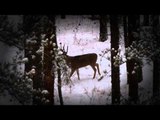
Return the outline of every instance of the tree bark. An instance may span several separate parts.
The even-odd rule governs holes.
[[[100,41],[104,42],[105,41],[107,40],[107,15],[100,15]]]
[[[160,77],[159,72],[160,74],[160,68],[159,64],[160,64],[159,58],[157,58],[156,55],[153,59],[153,97],[156,97],[160,95]],[[156,35],[154,37],[156,38],[153,40],[157,42],[157,44],[160,42],[158,42],[159,40],[159,36],[157,34],[158,30],[157,29],[157,25],[159,25],[159,17],[157,14],[156,16],[152,16],[153,20],[153,33]],[[158,46],[160,45],[158,45],[156,45]]]
[[[54,84],[55,76],[53,72],[53,63],[51,62],[55,61],[55,58],[51,56],[55,56],[54,52],[52,52],[54,47],[53,48],[53,43],[55,43],[56,45],[55,47],[57,48],[56,31],[55,21],[55,17],[54,15],[50,15],[49,17],[48,15],[49,21],[49,26],[46,28],[48,29],[46,34],[46,38],[48,38],[48,43],[47,43],[48,45],[44,47],[44,67],[43,65],[44,71],[44,84],[45,90],[46,88],[49,92],[49,94],[48,98],[50,102],[49,105],[54,105]],[[51,36],[54,35],[54,36],[52,39]]]
[[[57,70],[58,74],[58,90],[60,102],[60,105],[63,105],[63,100],[61,86],[61,70],[59,69]]]
[[[118,20],[118,16],[116,15],[112,15],[110,16],[111,32],[111,50],[112,48],[111,55],[111,74],[112,90],[112,104],[120,104],[120,82],[119,69],[119,65],[115,66],[115,61],[114,57],[117,55],[119,47],[119,33]],[[114,47],[114,51],[113,49]]]
[[[142,68],[141,61],[137,59],[136,61],[138,68],[136,70],[136,78],[138,82],[139,83],[143,81],[143,73]],[[140,31],[138,30],[140,27],[140,15],[136,15],[136,26],[135,31],[138,35],[140,37],[136,38],[134,36],[135,41],[137,41],[137,42],[141,39],[140,36]],[[148,17],[148,22],[147,20],[149,26],[149,15]],[[137,50],[139,51],[139,47]]]
[[[158,60],[154,60],[153,63],[153,97],[157,97],[160,93],[160,82],[159,77],[160,79],[159,74],[159,61]]]
[[[24,16],[23,19],[23,29],[25,34],[24,35],[24,36],[28,35],[26,36],[31,36],[31,37],[35,35],[35,36],[37,38],[31,39],[31,41],[34,40],[37,42],[34,44],[29,43],[27,44],[25,40],[25,57],[29,58],[28,59],[28,61],[25,65],[25,72],[29,72],[32,68],[33,66],[37,67],[35,69],[36,72],[34,73],[36,74],[31,77],[33,82],[33,89],[39,90],[37,89],[42,89],[42,76],[41,72],[42,70],[41,55],[38,55],[36,52],[39,48],[41,45],[41,38],[40,33],[36,32],[38,33],[32,34],[32,33],[34,29],[30,28],[29,29],[27,25],[30,23],[34,26],[35,22],[31,21],[34,20],[29,17],[31,16]],[[34,96],[33,94],[33,104],[42,104],[39,102],[40,101],[36,99],[36,95]],[[34,59],[32,59],[32,55],[34,55],[37,57]],[[26,39],[25,37],[24,39]]]
[[[132,102],[137,103],[138,99],[138,79],[136,78],[136,74],[137,74],[135,70],[134,72],[134,68],[136,61],[134,58],[129,59],[131,60],[127,60],[127,70],[128,76],[129,92],[129,101]],[[133,35],[133,31],[134,33],[137,29],[137,25],[136,21],[137,23],[136,19],[137,20],[136,16],[128,16],[128,37],[127,41],[128,40],[126,43],[128,44],[125,46],[129,47],[133,42],[134,40],[135,42],[135,39]]]
[[[144,15],[143,26],[149,26],[149,15]]]

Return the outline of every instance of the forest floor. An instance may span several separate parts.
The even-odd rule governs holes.
[[[62,88],[62,92],[64,103],[64,105],[110,105],[111,103],[111,66],[110,61],[106,59],[106,58],[110,56],[110,52],[109,52],[104,56],[102,57],[98,55],[101,54],[104,49],[110,49],[110,41],[105,41],[107,42],[93,42],[84,46],[79,46],[73,45],[69,46],[69,50],[68,54],[72,56],[77,55],[94,52],[95,53],[97,53],[98,57],[97,63],[99,63],[101,75],[98,74],[98,71],[95,79],[92,79],[93,75],[93,69],[89,66],[84,67],[79,69],[80,75],[80,79],[79,81],[76,72],[75,72],[71,78],[71,83],[73,84],[67,85],[63,85]],[[151,94],[152,82],[152,70],[151,72],[152,67],[149,65],[144,64],[143,69],[143,79],[144,79],[139,85],[139,91],[140,99],[143,101],[148,98]],[[125,102],[128,98],[128,87],[127,80],[126,63],[123,63],[120,67],[120,80],[121,100],[121,104],[125,103]],[[56,89],[55,95],[56,93],[56,99],[55,101],[58,106],[59,102],[58,93]],[[120,46],[122,50],[121,55],[125,54],[124,53],[124,49],[122,45],[121,46]]]

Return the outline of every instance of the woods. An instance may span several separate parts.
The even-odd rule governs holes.
[[[14,63],[14,68],[17,72],[17,74],[12,73],[13,62],[9,63],[5,62],[0,64],[0,70],[1,78],[0,86],[8,86],[15,89],[8,89],[8,87],[1,87],[0,91],[2,94],[5,90],[9,91],[12,96],[16,97],[20,104],[28,104],[24,98],[18,96],[25,96],[28,89],[28,96],[30,100],[29,104],[36,105],[50,105],[85,104],[89,105],[100,104],[110,105],[141,104],[159,104],[160,85],[159,68],[159,38],[160,34],[159,23],[159,16],[149,15],[76,15],[26,15],[18,16],[23,21],[17,24],[17,29],[13,29],[13,25],[9,24],[9,17],[1,15],[0,18],[0,29],[5,34],[0,34],[0,41],[7,45],[16,47],[23,55],[17,54]],[[67,45],[67,52],[68,60],[62,50]],[[145,72],[145,66],[149,66],[150,70],[149,72]],[[22,85],[26,86],[23,92],[19,90]],[[145,74],[150,76],[151,80],[146,80]],[[145,83],[149,84],[151,88],[144,86]],[[78,76],[77,78],[74,72],[78,70]],[[20,64],[22,66],[21,70],[17,69]],[[94,61],[95,57],[91,56],[92,54],[96,56],[96,62]],[[92,57],[81,57],[85,55],[89,55]],[[143,94],[149,94],[144,98]],[[8,69],[4,72],[3,68]],[[12,76],[7,79],[6,76]],[[22,75],[18,75],[20,71]],[[97,68],[98,64],[99,71]]]

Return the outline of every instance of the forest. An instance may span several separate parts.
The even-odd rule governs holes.
[[[0,15],[0,88],[0,105],[160,105],[160,78],[159,74],[160,70],[160,39],[160,19],[159,15],[145,14],[147,15],[134,14],[136,15]]]

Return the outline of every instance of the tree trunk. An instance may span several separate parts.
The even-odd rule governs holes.
[[[149,26],[149,15],[144,15],[143,26]]]
[[[43,65],[44,71],[44,82],[45,90],[46,88],[49,92],[49,94],[48,98],[50,102],[49,105],[54,105],[54,81],[55,77],[53,71],[52,73],[53,67],[53,63],[51,62],[55,60],[55,58],[51,56],[56,56],[53,54],[55,53],[50,51],[53,51],[53,44],[54,42],[57,46],[56,42],[57,44],[56,37],[56,33],[55,20],[55,16],[49,16],[49,18],[48,16],[49,20],[51,20],[51,24],[50,22],[48,28],[46,35],[46,38],[48,38],[48,42],[47,43],[48,45],[44,47],[44,67]],[[54,37],[52,39],[51,37],[54,33]]]
[[[112,48],[111,55],[111,74],[112,90],[112,104],[120,104],[120,82],[119,69],[119,65],[114,66],[116,65],[115,64],[116,60],[113,58],[117,55],[119,47],[119,31],[118,20],[118,16],[116,15],[112,15],[110,16],[111,32],[111,50]],[[114,47],[114,51],[113,49]]]
[[[127,70],[128,76],[129,92],[129,101],[132,102],[137,103],[138,99],[138,79],[136,78],[136,74],[137,74],[135,70],[134,72],[134,68],[136,61],[134,58],[131,58],[129,61],[127,58]],[[137,26],[136,21],[137,23],[136,19],[137,20],[136,16],[128,16],[128,39],[126,40],[129,40],[125,42],[127,43],[126,46],[129,47],[133,42],[134,40],[135,42],[135,39],[133,35],[133,31],[134,33],[137,29]]]
[[[104,42],[105,41],[107,40],[107,15],[100,15],[100,41]]]
[[[33,44],[34,43],[26,43],[25,41],[25,57],[29,58],[28,59],[28,61],[25,65],[25,70],[27,74],[33,67],[34,66],[37,68],[34,68],[36,72],[35,73],[34,75],[30,76],[32,78],[33,84],[33,89],[41,89],[42,87],[42,73],[41,75],[42,67],[41,60],[41,55],[38,55],[36,52],[39,48],[41,44],[41,41],[40,34],[36,33],[37,34],[34,34],[36,38],[32,39],[31,40],[31,41],[35,40],[37,42]],[[34,25],[36,23],[31,20],[33,19],[30,19],[30,16],[24,16],[23,19],[23,28],[25,35],[23,36],[30,36],[34,37],[33,36],[31,33],[33,32],[33,29],[27,27],[29,26],[26,26],[30,23]],[[34,94],[33,97],[33,104],[41,104],[36,98],[37,94]],[[35,59],[32,59],[32,55],[35,55],[36,56]]]
[[[127,16],[123,16],[123,26],[124,34],[125,48],[127,48],[129,43],[128,42],[128,30],[127,27],[128,29],[127,23],[127,19],[128,17]]]
[[[60,105],[63,105],[63,100],[61,86],[61,70],[59,68],[57,72],[58,72],[58,90],[60,102]]]
[[[159,74],[159,61],[158,60],[154,60],[153,63],[153,97],[157,97],[160,93],[160,82],[159,77],[160,79]]]
[[[44,54],[43,67],[44,71],[43,69],[44,75],[44,79],[43,77],[44,83],[44,87],[47,91],[48,89],[49,94],[48,98],[50,102],[50,103],[48,104],[53,105],[53,84],[52,71],[51,73],[52,69],[52,53],[51,55],[50,51],[53,50],[53,46],[49,44],[51,43],[49,42],[53,41],[50,39],[50,36],[46,38],[48,38],[48,45],[44,47]]]
[[[35,51],[33,52],[35,56],[36,55],[36,59],[34,61],[32,58],[33,64],[36,68],[35,82],[34,80],[35,85],[34,83],[33,85],[37,90],[38,88],[42,89],[43,88],[42,75],[42,61],[41,63],[42,59],[41,55],[36,54],[36,51],[38,50],[41,45],[41,38],[40,33],[37,37],[37,43],[34,49]]]
[[[143,81],[143,73],[142,68],[141,61],[137,59],[136,61],[138,68],[136,70],[136,78],[138,82],[139,83]],[[136,27],[134,31],[138,34],[139,37],[135,38],[137,37],[134,37],[135,41],[137,41],[137,42],[141,39],[140,36],[140,31],[137,30],[140,28],[140,15],[137,15],[136,18],[136,24],[135,22],[136,26]],[[148,26],[149,24],[149,15],[148,17]],[[137,50],[139,51],[139,47]]]
[[[160,71],[159,73],[160,68],[159,64],[160,64],[159,58],[156,57],[156,55],[153,59],[153,97],[156,97],[160,95],[160,77],[159,75]],[[157,34],[158,30],[157,29],[157,25],[159,25],[159,17],[157,14],[156,16],[152,16],[153,18],[153,33],[156,35],[154,37],[156,38],[153,40],[157,42],[158,45],[159,41],[158,43],[159,39],[159,36]]]

